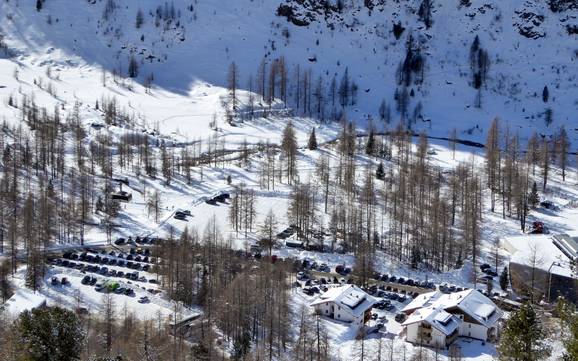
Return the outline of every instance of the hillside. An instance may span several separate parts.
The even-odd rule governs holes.
[[[249,76],[253,81],[252,90],[256,92],[259,65],[264,58],[266,78],[274,59],[285,58],[287,105],[297,115],[304,114],[295,97],[305,75],[314,100],[304,115],[324,119],[339,117],[342,108],[330,88],[334,77],[338,88],[346,68],[357,89],[357,95],[345,108],[348,118],[363,127],[371,116],[375,127],[381,128],[380,105],[384,100],[391,128],[402,118],[395,96],[406,99],[404,122],[414,129],[426,129],[431,135],[446,136],[455,126],[463,139],[483,141],[491,119],[498,117],[513,131],[526,138],[532,130],[549,135],[565,124],[574,140],[577,135],[574,113],[577,100],[573,88],[577,78],[574,69],[577,59],[575,42],[576,10],[569,6],[552,8],[542,1],[513,1],[432,2],[429,28],[420,19],[417,2],[399,1],[348,2],[341,11],[332,3],[323,8],[315,2],[244,0],[229,3],[216,1],[174,1],[159,5],[156,1],[127,2],[119,1],[74,1],[45,1],[40,12],[32,4],[4,2],[1,9],[6,18],[0,30],[15,62],[4,63],[5,77],[11,74],[16,63],[40,74],[49,70],[75,88],[71,93],[85,103],[93,103],[95,96],[109,92],[102,85],[102,72],[127,76],[130,58],[134,57],[140,66],[136,80],[143,84],[151,80],[157,97],[131,97],[130,106],[142,117],[172,132],[188,124],[207,124],[213,113],[224,114],[218,91],[210,86],[226,87],[228,67],[234,61],[238,67],[238,87],[248,89]],[[489,66],[480,92],[474,89],[469,50],[477,35],[488,57]],[[417,71],[410,71],[407,87],[398,84],[398,67],[407,57],[409,37],[424,66]],[[6,80],[1,94],[5,98],[15,86]],[[552,109],[552,123],[546,127],[544,116],[546,109]],[[317,86],[321,89],[322,111],[317,110]],[[404,30],[396,40],[393,24],[399,24]],[[127,106],[129,92],[124,92],[118,102]],[[143,22],[136,29],[136,16],[140,9]],[[545,85],[549,91],[548,103],[542,100]],[[73,101],[70,93],[61,100]]]

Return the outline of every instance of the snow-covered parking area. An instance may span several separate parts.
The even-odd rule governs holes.
[[[129,261],[132,265],[139,263],[125,260],[130,253],[122,255],[115,251],[116,257],[109,255],[109,251],[91,252],[84,252],[89,256],[97,256],[111,260],[115,260],[117,264],[124,259],[124,265],[103,265],[102,263],[67,259],[60,257],[54,257],[47,269],[46,274],[38,288],[37,294],[46,298],[48,305],[56,305],[96,315],[104,311],[105,307],[112,305],[113,312],[118,315],[131,313],[141,320],[160,319],[171,321],[178,320],[198,314],[199,310],[187,308],[173,301],[169,301],[158,285],[158,276],[151,271],[143,271],[141,266],[139,271],[126,267]],[[20,269],[15,276],[15,284],[22,288],[25,282],[25,270]],[[72,254],[82,254],[82,252],[72,252]]]

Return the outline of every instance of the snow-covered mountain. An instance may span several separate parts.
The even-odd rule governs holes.
[[[287,107],[301,114],[295,101],[298,81],[308,75],[314,98],[318,85],[324,95],[324,119],[341,112],[341,105],[331,105],[331,82],[335,78],[338,88],[346,69],[357,88],[357,97],[345,109],[348,118],[363,127],[371,117],[378,128],[382,101],[390,111],[391,128],[401,119],[397,98],[408,98],[405,122],[415,129],[426,129],[431,135],[446,136],[455,126],[463,139],[483,140],[491,119],[498,117],[513,131],[525,138],[533,131],[549,135],[565,125],[572,141],[578,139],[578,94],[575,90],[578,74],[577,9],[574,1],[515,0],[511,1],[388,1],[204,0],[143,1],[101,0],[79,1],[43,0],[38,10],[36,2],[11,0],[0,3],[2,18],[0,29],[9,58],[1,60],[0,95],[4,100],[17,93],[31,93],[26,87],[35,82],[52,83],[55,96],[36,94],[38,104],[65,103],[69,106],[77,100],[90,105],[103,95],[112,96],[151,126],[158,122],[162,130],[193,138],[202,134],[215,113],[222,115],[228,68],[233,61],[239,68],[239,87],[248,90],[250,77],[256,90],[260,64],[263,59],[267,70],[275,60],[284,57],[288,74]],[[479,91],[475,89],[471,61],[472,44],[476,37],[489,62],[487,73]],[[136,79],[140,84],[153,83],[153,92],[149,95],[137,84],[124,80],[119,89],[109,78],[127,77],[131,57],[139,64]],[[404,60],[412,67],[406,87],[399,85]],[[18,111],[2,106],[0,115],[11,119]],[[551,109],[551,125],[545,124],[546,109]],[[422,66],[407,55],[411,37],[412,55]],[[544,87],[548,87],[547,103],[543,98]],[[17,67],[19,80],[14,79]]]

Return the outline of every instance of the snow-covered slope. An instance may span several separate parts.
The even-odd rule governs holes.
[[[158,122],[168,132],[179,131],[188,138],[199,136],[202,129],[207,129],[213,113],[222,114],[228,66],[233,61],[239,66],[240,86],[247,89],[249,76],[256,78],[259,64],[264,57],[267,61],[284,56],[289,67],[289,93],[295,93],[296,66],[312,70],[312,80],[321,75],[326,93],[333,76],[339,82],[346,68],[359,89],[358,104],[346,108],[349,118],[361,125],[367,124],[368,117],[379,118],[378,109],[383,99],[392,108],[392,124],[399,122],[394,97],[397,88],[396,71],[406,55],[406,44],[411,34],[425,59],[423,84],[408,86],[415,96],[409,98],[408,119],[421,102],[423,109],[412,127],[427,130],[431,135],[445,136],[456,126],[462,138],[483,140],[490,121],[497,116],[514,131],[526,138],[532,130],[549,135],[565,124],[572,140],[578,139],[576,112],[578,99],[576,92],[578,37],[569,30],[578,22],[576,9],[553,13],[546,2],[535,0],[490,1],[473,0],[468,7],[457,1],[433,2],[432,25],[428,30],[417,14],[420,1],[351,1],[339,14],[331,4],[329,10],[318,10],[314,1],[248,0],[144,1],[102,0],[81,1],[47,0],[39,12],[33,2],[12,1],[0,3],[1,31],[13,56],[10,61],[2,60],[0,96],[5,99],[24,85],[10,81],[17,63],[21,76],[36,74],[33,78],[60,74],[60,80],[53,83],[56,89],[68,87],[68,94],[58,94],[60,100],[70,103],[77,99],[91,104],[103,94],[117,93],[120,102],[153,125]],[[470,47],[477,34],[490,59],[488,79],[481,92],[481,108],[474,107],[478,91],[471,86]],[[105,89],[102,73],[126,75],[131,55],[140,63],[138,81],[143,84],[153,74],[154,91],[150,96],[140,87],[127,83],[120,89]],[[292,8],[295,20],[276,15],[281,4]],[[393,23],[400,23],[405,29],[398,40],[392,32]],[[546,108],[552,108],[553,122],[548,128],[543,119]],[[548,86],[550,94],[548,104],[542,101],[543,86]],[[142,12],[143,24],[137,29],[136,19],[139,8]],[[12,110],[2,109],[0,114],[10,118]],[[287,107],[296,108],[290,100]]]

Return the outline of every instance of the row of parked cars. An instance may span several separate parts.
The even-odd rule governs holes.
[[[129,236],[128,238],[122,237],[117,238],[114,242],[114,244],[118,246],[127,245],[152,245],[160,241],[160,239],[156,237],[140,236],[134,236],[136,237]]]
[[[436,288],[435,284],[430,281],[423,281],[415,280],[408,278],[401,277],[397,277],[394,275],[375,273],[372,277],[376,280],[392,283],[397,283],[403,285],[429,289],[435,290]]]
[[[110,277],[117,277],[124,278],[135,281],[148,282],[144,276],[139,277],[139,271],[126,272],[122,271],[118,271],[114,269],[110,269],[105,266],[101,267],[96,265],[91,265],[69,261],[67,260],[57,259],[53,261],[54,265],[78,270],[84,273],[88,272]]]
[[[95,264],[106,265],[130,268],[130,269],[148,272],[152,266],[152,264],[155,260],[148,256],[149,252],[150,251],[146,250],[140,254],[132,253],[126,255],[112,251],[105,253],[93,255],[83,251],[81,254],[71,253],[66,253],[63,255],[63,259],[55,261],[57,265],[61,265],[65,267],[70,267],[67,263],[75,263],[71,261],[80,261]],[[84,271],[95,272],[94,269],[84,269]],[[69,268],[73,268],[76,266],[73,266]]]
[[[290,237],[297,232],[298,228],[297,226],[292,224],[293,225],[291,225],[279,233],[277,234],[277,238],[282,239],[286,239]]]

